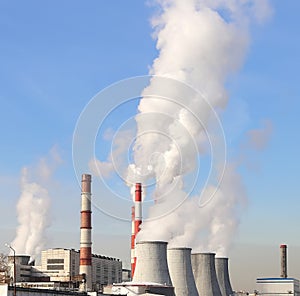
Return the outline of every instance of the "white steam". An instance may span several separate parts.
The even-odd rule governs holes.
[[[12,243],[11,243],[17,254],[25,254],[30,255],[33,259],[38,255],[39,255],[46,242],[46,230],[50,225],[50,211],[51,199],[49,193],[49,189],[51,185],[51,178],[54,171],[61,160],[55,148],[51,150],[50,157],[46,158],[41,158],[36,166],[32,167],[24,167],[21,172],[21,194],[16,207],[19,225],[16,231],[16,236]]]
[[[187,245],[196,249],[215,251],[220,255],[225,255],[238,225],[237,210],[246,198],[240,177],[233,164],[228,164],[224,173],[218,159],[213,155],[213,168],[218,180],[222,180],[220,187],[214,179],[196,196],[186,198],[189,193],[186,189],[186,176],[197,168],[199,155],[207,153],[209,145],[218,146],[220,135],[209,128],[216,123],[212,121],[214,111],[218,112],[226,107],[228,97],[225,87],[227,79],[241,67],[249,42],[248,26],[251,21],[256,20],[260,21],[270,14],[269,1],[233,0],[156,0],[159,7],[159,13],[152,21],[159,54],[151,66],[150,74],[154,75],[149,86],[144,90],[138,109],[140,113],[136,116],[137,136],[133,150],[134,163],[128,166],[128,182],[132,184],[137,181],[145,183],[155,180],[154,198],[156,202],[149,212],[149,220],[144,222],[138,239],[151,240],[159,239],[166,240],[175,245]],[[188,90],[173,81],[181,81],[202,92],[203,95],[191,95]],[[162,82],[158,76],[168,77],[173,80]],[[164,93],[164,98],[154,96]]]

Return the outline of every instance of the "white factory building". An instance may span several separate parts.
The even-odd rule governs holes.
[[[50,283],[57,282],[68,282],[75,283],[79,278],[79,264],[80,252],[73,249],[55,248],[42,251],[41,254],[41,266],[36,266],[29,264],[29,256],[16,256],[16,282],[23,286],[34,286],[39,281],[44,281],[45,285],[49,287]],[[109,285],[113,283],[117,283],[122,281],[122,262],[116,258],[92,254],[92,283],[95,290],[101,290],[103,286]],[[9,261],[11,277],[13,278],[13,256],[9,256]]]
[[[292,278],[257,278],[256,282],[257,284],[258,294],[261,295],[271,295],[282,296],[287,295],[296,296],[300,296],[300,291],[299,280]]]

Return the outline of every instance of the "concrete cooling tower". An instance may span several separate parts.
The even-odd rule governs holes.
[[[194,279],[191,263],[191,248],[171,248],[167,250],[167,258],[170,276],[174,287],[176,296],[198,296],[198,293]]]
[[[133,277],[133,282],[141,283],[142,282],[148,282],[157,283],[165,285],[172,286],[167,263],[167,242],[159,241],[143,241],[136,243],[136,255],[137,259],[134,276]]]
[[[233,295],[233,292],[230,281],[228,265],[228,258],[215,258],[215,265],[217,278],[218,282],[221,292],[222,296],[226,296]]]
[[[193,270],[196,285],[199,295],[204,296],[222,296],[219,286],[216,274],[215,265],[215,253],[197,253],[191,255],[192,270]]]

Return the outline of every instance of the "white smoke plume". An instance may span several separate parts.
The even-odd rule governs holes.
[[[61,160],[56,148],[53,148],[50,152],[50,156],[46,158],[41,158],[35,166],[28,167],[24,167],[21,172],[21,193],[16,208],[19,225],[16,231],[16,236],[11,244],[16,251],[16,254],[23,254],[30,255],[33,260],[38,255],[39,255],[46,242],[46,231],[50,224],[50,211],[51,199],[49,193],[49,189],[51,185],[51,179],[54,171],[61,162]]]
[[[130,164],[128,170],[128,183],[141,182],[145,184],[151,180],[155,180],[154,205],[149,212],[149,220],[144,222],[137,239],[148,240],[166,240],[175,245],[188,245],[196,249],[200,248],[218,252],[218,255],[226,255],[227,249],[237,228],[238,222],[236,211],[239,205],[243,204],[246,197],[241,180],[233,164],[228,164],[224,173],[220,168],[221,164],[214,160],[214,170],[222,181],[220,185],[212,181],[198,194],[187,199],[186,184],[186,176],[198,167],[198,155],[208,153],[208,137],[212,145],[217,145],[219,136],[210,129],[213,111],[219,112],[226,107],[228,97],[225,86],[227,79],[241,67],[249,44],[249,24],[256,20],[260,22],[270,15],[271,10],[267,0],[242,0],[156,0],[160,11],[153,19],[154,36],[159,54],[151,66],[150,74],[154,75],[149,86],[144,90],[138,109],[140,113],[136,116],[137,136],[134,148],[134,164]],[[171,81],[162,83],[158,76],[166,77],[183,82],[200,91],[203,95],[189,95],[187,91]],[[155,97],[155,93],[163,93],[165,98]]]
[[[248,133],[248,137],[249,137],[248,141],[247,146],[249,146],[253,149],[258,151],[262,150],[266,147],[270,140],[273,131],[273,127],[271,121],[266,120],[263,124],[263,127],[255,129],[250,130]]]

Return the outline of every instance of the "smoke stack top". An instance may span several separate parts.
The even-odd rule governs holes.
[[[281,258],[281,275],[279,275],[283,278],[287,278],[287,246],[286,244],[282,244],[281,246],[280,244]]]
[[[82,192],[86,192],[90,193],[91,191],[91,177],[92,179],[91,175],[87,174],[83,174],[82,177]]]

